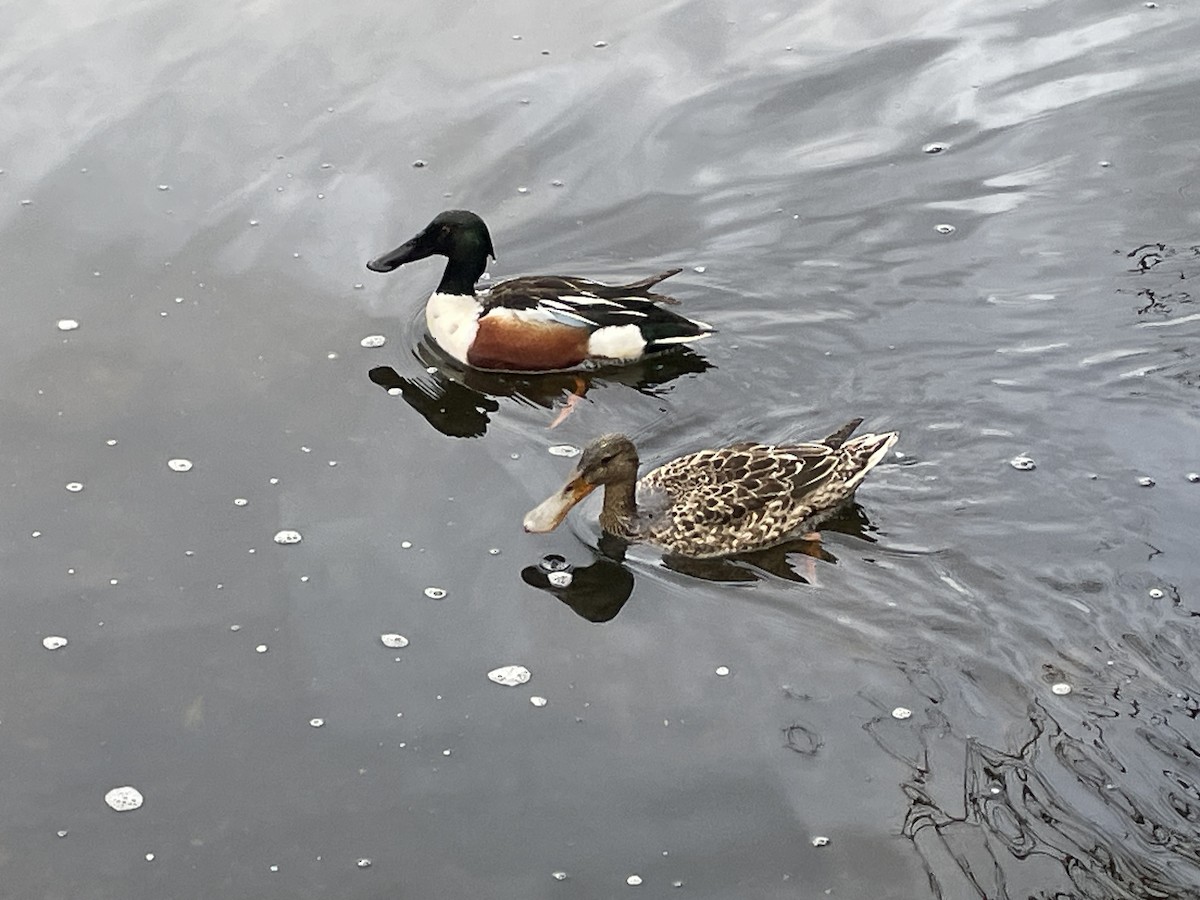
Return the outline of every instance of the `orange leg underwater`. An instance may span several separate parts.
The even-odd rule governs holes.
[[[583,377],[575,376],[575,389],[567,395],[563,406],[548,427],[552,430],[568,418],[574,410],[576,406],[584,397],[588,384]]]

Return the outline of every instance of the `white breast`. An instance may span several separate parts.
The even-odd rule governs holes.
[[[460,362],[467,364],[467,353],[478,329],[478,318],[482,308],[472,296],[435,293],[429,299],[426,308],[426,321],[430,334],[444,351]]]

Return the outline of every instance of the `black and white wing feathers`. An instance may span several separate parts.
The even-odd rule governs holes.
[[[652,292],[653,286],[682,270],[672,269],[635,282],[614,285],[577,277],[548,275],[520,277],[499,282],[479,297],[484,315],[499,309],[514,311],[531,318],[543,318],[595,332],[605,328],[615,328],[632,325],[637,328],[648,347],[694,340],[712,333],[711,326],[682,316],[659,305],[678,303],[673,298]]]

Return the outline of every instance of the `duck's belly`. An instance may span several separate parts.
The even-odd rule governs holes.
[[[428,330],[441,349],[463,364],[469,364],[468,353],[478,330],[478,318],[481,308],[474,298],[469,296],[433,293],[426,306],[426,322]]]

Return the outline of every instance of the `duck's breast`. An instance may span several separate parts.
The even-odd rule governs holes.
[[[431,336],[444,351],[460,362],[468,364],[468,351],[475,340],[481,307],[474,297],[454,294],[433,293],[426,306],[426,323]]]

